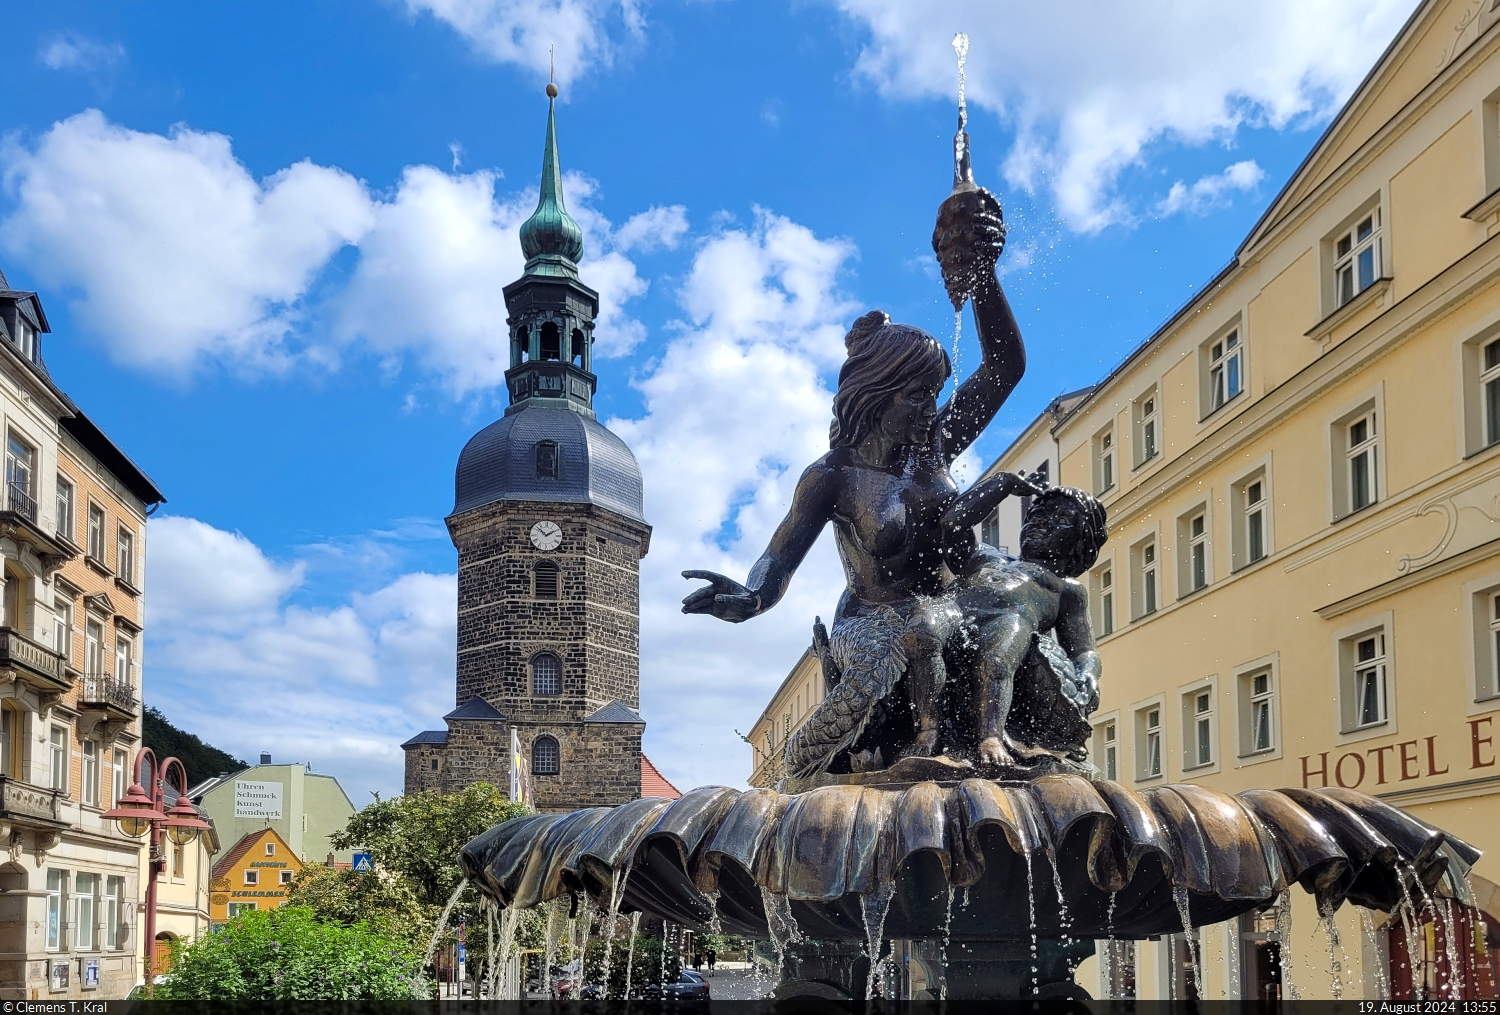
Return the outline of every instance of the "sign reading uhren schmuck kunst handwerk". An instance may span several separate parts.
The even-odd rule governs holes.
[[[236,818],[260,818],[278,820],[282,818],[282,802],[283,784],[276,782],[264,782],[236,781],[235,786],[235,807],[234,814]]]

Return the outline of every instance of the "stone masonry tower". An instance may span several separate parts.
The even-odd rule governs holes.
[[[446,522],[459,556],[457,707],[445,717],[447,730],[422,732],[406,743],[406,791],[453,791],[480,780],[505,788],[512,778],[512,729],[538,811],[559,811],[620,803],[640,797],[643,722],[639,707],[639,562],[648,550],[650,530],[642,515],[642,474],[628,446],[595,420],[592,345],[599,297],[577,276],[583,233],[564,208],[555,131],[555,86],[551,85],[539,204],[520,231],[525,273],[504,289],[511,366],[506,375],[510,403],[503,417],[474,435],[458,458],[455,507]]]

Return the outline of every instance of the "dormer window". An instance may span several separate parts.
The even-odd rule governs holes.
[[[556,479],[559,475],[559,464],[558,445],[551,441],[541,441],[536,444],[536,474],[538,479]]]

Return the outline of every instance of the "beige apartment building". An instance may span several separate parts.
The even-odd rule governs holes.
[[[9,853],[0,867],[0,1000],[122,998],[138,980],[137,907],[141,843],[101,816],[125,790],[140,730],[140,671],[146,515],[163,497],[148,477],[57,387],[42,357],[43,336],[50,331],[37,293],[13,290],[0,275],[0,413],[4,416],[5,486],[0,502],[0,554],[3,558],[3,622],[0,626],[0,847]]]
[[[1106,775],[1138,789],[1186,780],[1233,793],[1250,787],[1348,787],[1376,795],[1485,849],[1474,875],[1490,942],[1500,936],[1500,598],[1500,114],[1500,12],[1492,3],[1429,0],[1418,10],[1218,276],[1116,369],[1064,411],[1043,413],[991,468],[1019,472],[1051,460],[1056,482],[1091,490],[1107,505],[1111,537],[1087,581],[1105,671],[1091,757]],[[1308,896],[1298,889],[1290,942],[1279,942],[1271,921],[1252,917],[1204,931],[1207,996],[1261,998],[1275,994],[1274,948],[1286,946],[1294,962],[1293,982],[1307,998],[1330,996],[1329,949]],[[1185,997],[1190,990],[1185,943],[1170,939],[1120,950],[1122,968],[1097,970],[1102,997],[1134,985],[1137,997]],[[1408,978],[1401,934],[1365,936],[1350,906],[1336,920],[1350,958],[1340,977],[1350,997],[1375,998],[1380,970],[1399,991]],[[1015,546],[1020,520],[1018,503],[986,524],[986,541]],[[1444,943],[1441,926],[1428,932],[1415,975],[1432,981]],[[1476,927],[1454,943],[1466,964],[1494,962]]]

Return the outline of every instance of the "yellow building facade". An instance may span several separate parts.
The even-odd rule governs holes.
[[[244,835],[213,867],[210,896],[210,919],[213,924],[220,924],[244,911],[278,908],[285,903],[288,890],[304,866],[301,860],[275,829],[270,827]]]
[[[1056,482],[1090,490],[1108,506],[1110,538],[1087,582],[1104,669],[1091,758],[1107,775],[1137,789],[1189,781],[1232,793],[1254,787],[1350,787],[1388,800],[1486,850],[1473,873],[1493,941],[1500,928],[1500,679],[1500,183],[1500,12],[1466,0],[1430,0],[1417,11],[1219,276],[1064,415],[1043,414],[990,470],[1029,471],[1041,460],[1057,462]],[[1296,889],[1291,939],[1282,943],[1264,917],[1203,930],[1207,997],[1266,997],[1281,989],[1267,960],[1278,944],[1292,955],[1292,981],[1304,997],[1331,996],[1330,949],[1308,895]],[[1170,939],[1132,947],[1115,970],[1092,962],[1079,981],[1109,996],[1181,997],[1191,990],[1183,942]],[[1405,947],[1382,928],[1367,934],[1350,906],[1336,918],[1348,956],[1337,975],[1348,996],[1374,998],[1383,979],[1403,983]],[[989,542],[1017,545],[1019,513],[990,520]],[[1475,962],[1494,961],[1472,932],[1456,946]],[[1436,976],[1431,953],[1418,957],[1417,980]]]
[[[784,746],[793,731],[800,727],[826,693],[821,662],[810,648],[801,657],[778,688],[763,712],[743,738],[751,748],[751,774],[748,780],[750,786],[760,788],[774,788],[785,775]]]

